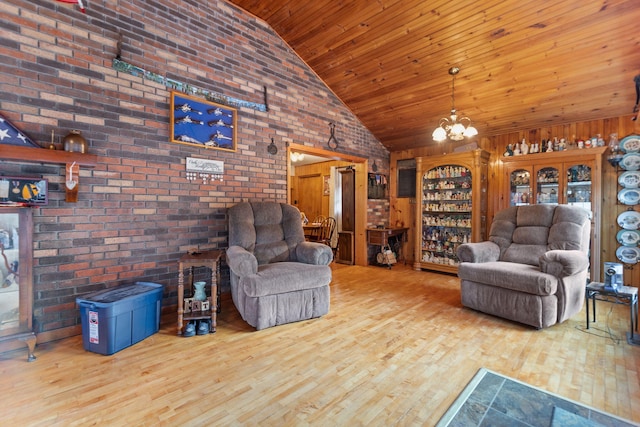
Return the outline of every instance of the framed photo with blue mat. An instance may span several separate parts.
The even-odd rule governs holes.
[[[205,148],[235,152],[237,148],[236,130],[237,126],[237,109],[219,104],[202,98],[189,95],[180,92],[172,91],[170,99],[170,134],[171,142],[201,147]]]

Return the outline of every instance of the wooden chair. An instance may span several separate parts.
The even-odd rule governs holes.
[[[306,239],[313,242],[320,242],[322,235],[322,225],[326,218],[325,216],[321,215],[317,215],[309,225],[310,229],[305,235]],[[315,228],[310,228],[315,226],[320,225],[319,227]]]
[[[317,215],[319,216],[316,216],[312,222],[312,223],[317,224],[315,223],[319,224],[323,222],[326,218],[326,217],[322,215]]]
[[[328,246],[332,247],[332,238],[336,228],[336,219],[332,217],[329,217],[322,221],[322,225],[320,229],[320,235],[318,241],[320,243],[326,244]]]

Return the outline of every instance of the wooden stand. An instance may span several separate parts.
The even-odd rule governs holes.
[[[210,329],[209,333],[215,333],[217,325],[217,310],[219,303],[219,289],[217,284],[219,279],[219,262],[224,253],[219,250],[213,250],[195,254],[188,253],[182,256],[179,261],[178,292],[178,309],[177,334],[182,336],[183,332],[184,321],[197,320],[211,320]],[[210,285],[210,304],[207,309],[191,310],[185,314],[184,299],[184,270],[189,269],[189,282],[191,286],[191,290],[190,295],[193,295],[194,267],[206,267],[211,270]]]
[[[367,243],[370,245],[379,246],[381,250],[383,247],[389,245],[389,239],[394,238],[398,239],[399,247],[398,252],[398,261],[406,262],[404,255],[404,244],[407,240],[407,236],[408,228],[367,228]]]

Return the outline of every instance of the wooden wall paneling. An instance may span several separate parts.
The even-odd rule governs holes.
[[[368,225],[367,221],[361,221],[360,218],[366,218],[368,207],[367,191],[368,183],[367,174],[369,170],[369,164],[367,160],[355,164],[355,215],[356,220],[355,225],[354,247],[355,255],[355,264],[362,266],[368,264],[368,247],[366,237],[366,229]]]
[[[615,253],[617,248],[616,235],[619,229],[617,222],[617,216],[623,209],[618,206],[617,195],[618,182],[617,184],[618,169],[607,162],[603,167],[604,171],[603,182],[603,188],[602,195],[604,207],[611,207],[611,209],[603,209],[602,219],[603,219],[602,262],[619,262],[616,257]]]
[[[394,152],[390,153],[389,201],[390,206],[389,213],[389,227],[408,227],[411,229],[415,227],[415,207],[416,197],[411,198],[405,197],[397,198],[398,178],[397,160],[402,160],[413,159],[411,152]],[[407,240],[403,254],[406,260],[410,264],[414,262],[414,233],[409,232],[407,236]],[[421,191],[416,187],[416,192]]]

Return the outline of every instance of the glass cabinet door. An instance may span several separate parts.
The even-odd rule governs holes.
[[[528,205],[532,203],[531,194],[530,171],[523,169],[519,169],[511,172],[509,177],[510,193],[510,206],[515,206]]]
[[[545,167],[538,170],[536,174],[536,204],[559,204],[560,184],[560,179],[559,170],[554,167]]]
[[[582,164],[576,165],[567,168],[567,176],[566,199],[567,204],[581,206],[590,211],[591,211],[591,193],[592,188],[591,175],[592,171],[590,166]]]

